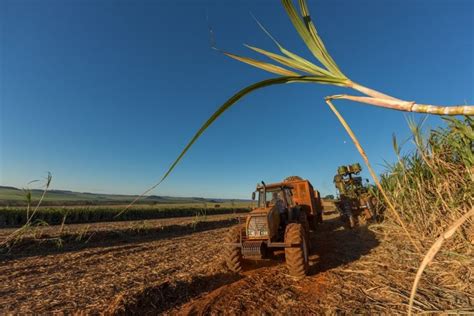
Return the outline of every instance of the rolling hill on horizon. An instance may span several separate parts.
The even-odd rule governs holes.
[[[102,193],[78,192],[67,190],[62,190],[57,189],[53,190],[48,190],[43,201],[42,205],[85,205],[116,204],[129,203],[137,197],[137,195],[131,195]],[[136,203],[143,204],[173,204],[204,203],[218,203],[234,201],[238,202],[248,200],[236,199],[206,198],[200,197],[178,197],[166,196],[150,195],[143,198]],[[10,186],[0,186],[0,205],[5,206],[10,206],[26,205],[25,190]],[[38,201],[44,191],[40,189],[31,189],[32,201]]]

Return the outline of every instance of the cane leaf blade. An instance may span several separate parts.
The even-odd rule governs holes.
[[[308,48],[311,52],[326,68],[330,72],[335,76],[343,78],[346,78],[339,69],[327,52],[321,40],[317,34],[314,27],[314,34],[312,34],[298,13],[296,9],[293,4],[293,0],[282,0],[282,3],[289,18],[297,32]],[[307,11],[306,3],[303,3],[305,10]]]
[[[311,69],[312,73],[316,75],[323,75],[332,76],[332,74],[328,71],[293,53],[284,48],[275,38],[263,25],[256,17],[252,15],[257,24],[264,33],[271,39],[281,52],[289,58],[300,64],[305,66],[305,68]]]
[[[242,62],[253,66],[272,73],[277,74],[284,76],[299,76],[299,74],[295,72],[289,70],[276,65],[256,60],[251,58],[239,56],[231,53],[226,52],[222,52],[227,56]]]
[[[264,80],[253,84],[244,88],[235,94],[230,98],[215,111],[204,123],[187,144],[181,152],[161,178],[158,184],[161,184],[170,174],[192,146],[211,125],[225,112],[238,101],[247,95],[255,91],[272,85],[288,83],[295,79],[300,78],[298,77],[280,77]]]
[[[326,48],[322,40],[319,36],[317,32],[316,28],[311,18],[309,10],[307,5],[306,0],[299,0],[300,10],[301,14],[306,27],[314,41],[317,45],[321,51],[321,52],[332,68],[333,72],[340,76],[345,78],[345,75],[341,71],[338,66],[329,53]]]
[[[157,185],[161,184],[170,174],[185,155],[192,146],[201,136],[220,116],[241,99],[247,95],[257,90],[274,85],[299,82],[302,83],[312,83],[336,85],[343,85],[344,81],[340,79],[323,77],[307,76],[309,77],[301,76],[285,76],[283,77],[279,77],[263,80],[248,86],[236,93],[223,104],[211,115],[194,135],[161,178]]]
[[[246,47],[267,57],[287,67],[302,71],[312,75],[317,75],[321,76],[326,74],[321,71],[318,69],[321,69],[315,65],[308,66],[308,65],[293,59],[264,50],[259,48],[248,45],[245,45]]]

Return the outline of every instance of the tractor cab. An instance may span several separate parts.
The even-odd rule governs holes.
[[[253,199],[255,199],[255,195],[258,194],[257,208],[265,209],[272,206],[282,206],[285,208],[289,207],[294,206],[292,198],[292,188],[283,184],[274,184],[267,187],[263,182],[261,185],[257,185],[257,188],[253,195]]]

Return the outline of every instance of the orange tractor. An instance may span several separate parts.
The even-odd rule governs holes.
[[[275,250],[284,249],[286,262],[290,275],[298,277],[305,276],[307,272],[310,247],[310,240],[309,236],[310,228],[315,229],[318,223],[322,221],[322,215],[321,200],[318,192],[314,190],[310,182],[299,177],[287,177],[283,182],[266,184],[262,181],[256,188],[252,195],[253,200],[257,199],[257,206],[246,216],[244,224],[232,228],[226,237],[225,253],[227,266],[233,272],[242,272],[242,263],[244,259],[263,259],[270,258]]]

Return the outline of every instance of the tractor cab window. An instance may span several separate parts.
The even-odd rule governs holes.
[[[263,190],[259,191],[259,195],[258,204],[259,207],[266,207],[271,205],[275,205],[278,203],[282,203],[286,208],[286,200],[284,195],[286,195],[284,191],[283,191],[279,189],[277,190],[267,190],[265,193],[265,200],[263,197]],[[266,201],[266,205],[264,204]],[[280,201],[282,202],[277,202]]]

